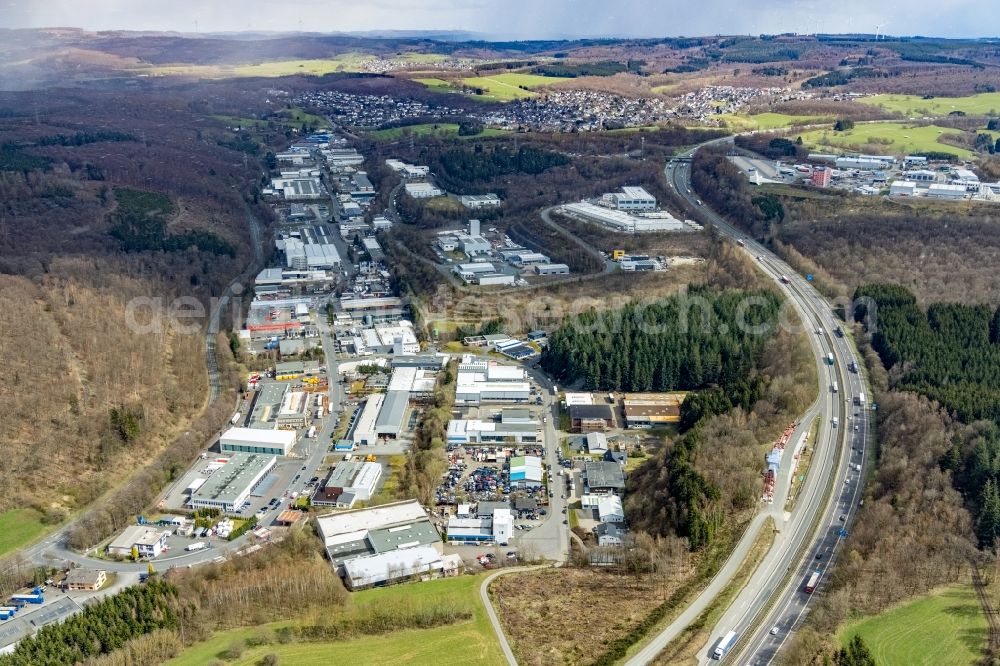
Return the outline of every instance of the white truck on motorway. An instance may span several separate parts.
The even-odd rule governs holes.
[[[839,423],[839,421],[838,417],[833,417],[832,420],[832,426],[835,428],[837,428]]]
[[[207,548],[207,544],[203,542],[195,542],[185,547],[185,551],[192,552],[199,551]]]
[[[712,655],[712,659],[717,660],[721,660],[732,647],[735,643],[737,638],[737,633],[734,631],[729,631],[719,642],[715,648]]]

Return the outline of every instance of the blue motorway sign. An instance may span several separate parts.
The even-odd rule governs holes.
[[[814,277],[813,274],[807,274],[806,277],[807,281],[813,281]]]

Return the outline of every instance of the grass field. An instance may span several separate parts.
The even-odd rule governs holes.
[[[1000,93],[983,93],[971,96],[951,98],[947,97],[938,97],[931,99],[923,99],[919,96],[913,95],[896,95],[888,94],[858,99],[861,103],[880,106],[889,111],[896,111],[909,117],[922,116],[945,116],[954,111],[962,111],[969,115],[987,115],[996,116],[1000,115]]]
[[[412,80],[423,85],[433,91],[443,93],[453,93],[458,92],[449,81],[438,78],[414,78]]]
[[[451,123],[427,123],[400,127],[396,127],[372,131],[367,134],[373,139],[390,141],[398,139],[408,132],[415,136],[436,135],[443,136],[447,135],[458,136],[459,124]],[[478,134],[459,137],[457,138],[478,138],[492,136],[502,136],[508,134],[503,129],[486,128]]]
[[[740,115],[727,115],[723,117],[727,125],[736,129],[747,130],[768,130],[792,127],[796,125],[827,123],[833,123],[833,119],[828,117],[801,115],[793,115],[769,112],[750,116]]]
[[[801,135],[804,143],[810,146],[821,148],[848,148],[877,147],[897,153],[909,153],[925,151],[936,151],[949,153],[964,158],[975,156],[971,151],[938,142],[938,137],[945,133],[962,133],[958,130],[931,125],[925,126],[913,126],[903,123],[865,123],[856,125],[853,129],[843,132],[822,129],[805,132]]]
[[[486,77],[472,77],[461,79],[462,84],[475,88],[481,88],[486,92],[479,98],[500,101],[507,101],[531,96],[536,94],[529,89],[569,80],[564,77],[549,77],[536,75],[515,73],[505,73]]]
[[[40,522],[41,514],[33,509],[13,509],[0,514],[0,556],[13,551],[36,540],[44,534],[48,528]]]
[[[431,666],[442,662],[446,655],[461,655],[461,663],[488,666],[499,666],[505,662],[478,595],[483,575],[438,580],[363,591],[351,595],[351,604],[345,612],[330,610],[331,614],[363,613],[367,607],[390,607],[414,603],[439,604],[469,608],[474,614],[473,620],[430,629],[401,631],[386,635],[360,637],[352,640],[279,643],[248,647],[239,658],[225,663],[237,666],[252,666],[269,654],[277,655],[280,664],[294,664],[298,666],[326,666],[331,663],[366,664],[410,664]],[[222,632],[186,650],[182,654],[166,663],[170,666],[203,666],[218,658],[235,643],[273,634],[275,630],[296,623],[285,621],[252,628],[245,628]]]
[[[970,666],[979,662],[987,640],[987,624],[973,589],[970,585],[942,590],[879,615],[859,620],[848,625],[838,633],[838,641],[845,646],[855,634],[860,634],[870,649],[877,663],[888,665],[897,664],[939,666]]]

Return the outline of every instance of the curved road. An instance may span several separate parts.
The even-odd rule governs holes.
[[[868,432],[865,418],[853,419],[852,399],[866,389],[862,375],[846,372],[847,364],[858,360],[849,339],[836,336],[839,323],[833,318],[830,304],[805,280],[765,247],[751,240],[697,200],[690,188],[690,158],[695,148],[673,159],[664,170],[671,187],[722,234],[740,241],[757,260],[762,270],[779,284],[807,330],[816,332],[809,335],[819,371],[819,396],[801,420],[792,437],[777,480],[774,502],[756,516],[726,563],[702,594],[669,626],[626,663],[647,664],[694,620],[734,577],[767,517],[773,518],[778,532],[774,542],[748,583],[713,628],[710,643],[698,653],[698,663],[708,663],[719,638],[731,629],[741,634],[753,629],[726,658],[758,653],[758,663],[768,663],[802,616],[810,597],[801,591],[802,581],[815,567],[817,562],[827,563],[835,551],[859,493],[861,474],[852,465],[863,465]],[[817,417],[821,422],[808,473],[791,513],[784,510],[791,480],[791,454]],[[834,365],[825,363],[826,354],[833,354]],[[833,392],[834,381],[844,390]],[[774,609],[764,617],[761,611]]]

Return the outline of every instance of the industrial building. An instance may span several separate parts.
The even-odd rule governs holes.
[[[476,275],[475,283],[481,286],[496,286],[513,285],[517,279],[515,275],[496,272]]]
[[[508,545],[513,531],[513,517],[509,506],[505,508],[496,508],[492,510],[489,516],[471,517],[449,517],[446,529],[446,536],[449,543],[479,544],[484,543],[494,543],[498,545]]]
[[[825,167],[815,167],[810,176],[811,185],[818,187],[829,187],[832,179],[832,169]]]
[[[340,302],[340,308],[354,320],[364,322],[370,325],[377,323],[393,322],[402,319],[405,311],[402,299],[398,297],[388,297],[356,298],[352,296],[342,296]]]
[[[522,368],[507,366],[465,355],[459,367],[456,390],[456,404],[476,405],[486,402],[526,402],[530,395],[530,385]]]
[[[384,253],[378,241],[374,238],[367,237],[362,239],[362,244],[365,251],[370,256],[372,261],[382,261],[384,258]]]
[[[362,410],[355,423],[351,439],[355,445],[371,445],[375,444],[378,438],[376,434],[376,422],[383,403],[385,399],[384,394],[373,394],[368,397]]]
[[[550,263],[548,264],[541,264],[534,266],[534,272],[538,275],[542,276],[547,275],[552,275],[569,274],[570,270],[568,264],[560,263],[554,264]]]
[[[256,297],[279,297],[327,293],[335,287],[336,278],[325,270],[295,269],[286,269],[279,267],[263,269],[256,277],[254,281],[254,292]]]
[[[623,507],[621,498],[616,495],[583,495],[581,499],[581,507],[584,509],[592,509],[597,515],[597,519],[601,522],[624,523],[625,519]]]
[[[405,178],[422,178],[429,175],[429,167],[422,165],[414,165],[406,163],[396,159],[386,159],[385,164],[396,173],[400,173]]]
[[[315,177],[305,178],[293,177],[291,178],[276,178],[271,180],[271,185],[270,189],[275,193],[280,193],[285,200],[312,200],[324,198],[324,191],[319,179]]]
[[[364,351],[379,354],[414,354],[420,351],[420,345],[410,321],[402,320],[391,325],[385,324],[362,330],[361,335]],[[358,353],[362,353],[359,349]]]
[[[357,558],[344,562],[343,575],[346,586],[353,591],[375,587],[418,578],[458,576],[463,566],[462,557],[456,554],[442,555],[434,547],[422,546]]]
[[[423,182],[417,183],[406,183],[404,187],[406,194],[415,199],[431,198],[444,195],[444,191],[436,187],[429,183]]]
[[[516,487],[525,488],[537,488],[541,486],[544,476],[541,458],[536,456],[515,456],[510,459],[510,469],[509,476],[511,484]]]
[[[338,271],[341,267],[341,258],[331,238],[329,242],[314,242],[308,237],[304,242],[301,238],[289,237],[275,240],[275,246],[285,254],[286,268],[301,270],[327,270]]]
[[[392,372],[386,392],[404,392],[408,394],[410,399],[420,401],[432,399],[436,383],[436,374],[421,367],[400,365],[394,363]]]
[[[161,554],[166,543],[167,536],[171,533],[167,530],[157,529],[147,525],[133,525],[125,528],[120,535],[110,542],[107,548],[108,555],[123,557],[128,557],[132,555],[134,548],[139,557],[154,558]]]
[[[623,494],[625,485],[624,476],[621,465],[617,463],[604,461],[587,461],[584,468],[584,476],[585,486],[587,490],[586,494]]]
[[[275,420],[278,428],[306,428],[312,423],[312,415],[310,394],[303,391],[287,391],[284,395]],[[260,453],[267,453],[267,451],[252,451]],[[274,453],[277,455],[288,455],[286,454]]]
[[[582,202],[566,204],[560,207],[560,211],[571,216],[602,225],[617,231],[627,233],[636,233],[666,231],[679,231],[697,228],[676,218],[667,213],[661,212],[647,216],[633,215],[625,211],[607,208],[584,201]]]
[[[445,354],[414,354],[416,355],[394,356],[392,360],[392,368],[404,368],[411,367],[426,370],[438,371],[443,369],[449,361],[449,355]]]
[[[382,466],[376,462],[355,462],[345,461],[336,466],[317,490],[312,499],[312,504],[318,506],[330,506],[340,508],[351,508],[357,500],[368,501],[374,496],[376,488],[383,474]]]
[[[642,187],[636,186],[626,186],[621,188],[620,192],[609,193],[602,196],[601,203],[606,206],[621,211],[652,211],[656,210],[657,203],[655,198]]]
[[[449,252],[460,250],[470,257],[489,255],[492,251],[492,244],[481,235],[480,223],[479,219],[470,219],[466,231],[447,231],[439,233],[436,244],[442,251]]]
[[[614,417],[610,406],[598,404],[572,404],[568,408],[572,431],[584,433],[604,431],[614,426]]]
[[[890,186],[890,196],[917,196],[917,183],[909,181],[893,181]]]
[[[276,456],[287,456],[295,445],[297,436],[293,430],[274,430],[258,428],[232,427],[225,431],[219,438],[221,452],[225,454],[231,453],[238,454],[258,454]]]
[[[429,547],[440,554],[442,547],[440,536],[423,507],[415,499],[368,508],[348,510],[320,516],[315,520],[329,559],[345,579],[350,587],[391,582],[408,576],[391,568],[378,568],[387,560],[367,560],[363,559],[390,553],[399,553],[389,561],[409,558],[405,551]],[[351,562],[361,557],[362,562]],[[383,580],[371,580],[385,576]]]
[[[671,393],[640,393],[624,395],[623,404],[626,423],[626,428],[646,428],[675,423],[680,421],[680,408],[687,394],[686,392],[675,392]]]
[[[192,508],[216,508],[228,513],[238,512],[242,506],[249,498],[253,490],[257,488],[276,466],[277,460],[275,455],[243,453],[233,453],[225,464],[211,475],[191,496],[189,503]]]
[[[458,419],[448,422],[447,443],[462,445],[472,444],[485,445],[534,444],[541,441],[540,424],[527,410],[511,409],[503,409],[498,420]],[[529,414],[527,418],[522,417],[522,412]]]
[[[592,454],[603,455],[609,450],[608,440],[606,435],[602,432],[590,432],[586,434],[585,441],[588,453]]]
[[[480,195],[461,195],[459,198],[462,204],[467,208],[475,210],[480,208],[500,206],[502,202],[496,194],[491,193]]]
[[[968,194],[966,186],[957,184],[946,184],[934,183],[927,188],[925,196],[929,198],[958,200],[967,198]]]
[[[539,264],[550,264],[550,258],[546,255],[536,252],[523,250],[513,252],[509,252],[505,254],[507,260],[513,265],[519,267],[524,267]]]

